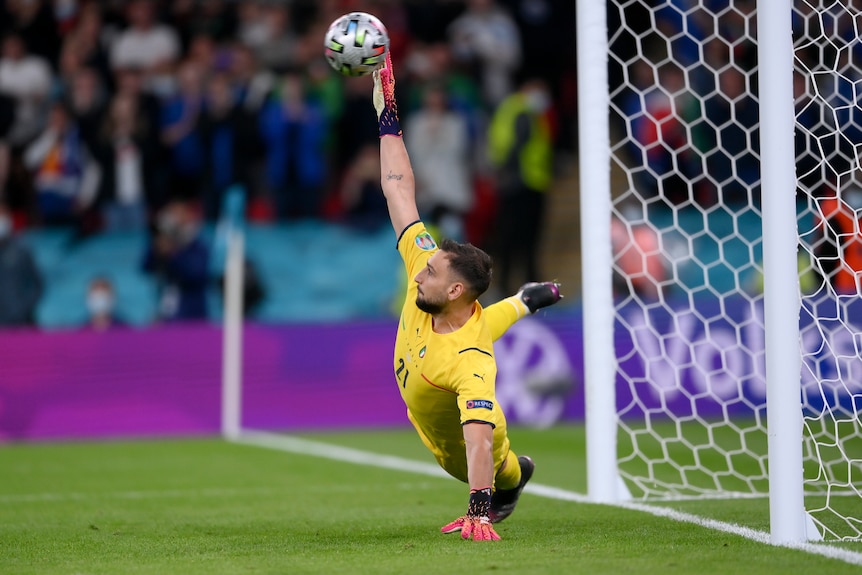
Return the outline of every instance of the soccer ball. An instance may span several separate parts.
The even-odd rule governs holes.
[[[385,27],[379,19],[372,15],[364,12],[351,12],[336,19],[328,28],[325,38],[325,57],[333,69],[346,76],[363,76],[369,74],[384,62],[389,46],[389,38]]]

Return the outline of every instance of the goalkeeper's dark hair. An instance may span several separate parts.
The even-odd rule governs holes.
[[[490,256],[479,248],[469,243],[461,243],[447,238],[440,241],[439,249],[446,254],[450,269],[465,285],[468,293],[473,299],[477,299],[489,288],[492,276],[492,260]]]

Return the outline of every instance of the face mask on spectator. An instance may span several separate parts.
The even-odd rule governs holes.
[[[4,239],[11,235],[12,229],[12,222],[10,217],[6,215],[0,215],[0,239]]]
[[[113,298],[111,294],[104,290],[95,290],[88,295],[87,300],[87,307],[91,314],[98,315],[109,313],[113,307]]]

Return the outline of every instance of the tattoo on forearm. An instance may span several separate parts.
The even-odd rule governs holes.
[[[399,180],[399,181],[403,178],[403,174],[394,174],[390,171],[386,176],[387,181],[388,180]]]

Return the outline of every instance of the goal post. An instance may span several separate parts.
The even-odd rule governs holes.
[[[849,0],[826,3],[809,0],[614,0],[604,2],[578,0],[578,58],[588,480],[589,497],[597,502],[620,501],[628,496],[645,501],[694,498],[769,497],[771,540],[778,545],[816,538],[862,540],[862,430],[858,416],[862,390],[862,304],[858,303],[862,278],[862,175],[858,154],[862,147],[862,120],[856,86],[862,81],[862,45],[858,37],[859,18]]]
[[[763,273],[767,399],[767,418],[771,540],[778,545],[807,540],[803,490],[801,384],[801,359],[799,337],[800,292],[797,267],[796,188],[794,140],[795,115],[793,101],[792,0],[759,0],[757,20],[761,150],[761,182],[763,213]]]
[[[608,270],[607,274],[589,274],[589,281],[583,281],[582,297],[585,332],[590,336],[584,338],[584,356],[593,360],[585,362],[585,411],[590,416],[586,419],[588,495],[598,503],[610,503],[626,497],[623,484],[617,479],[616,440],[617,429],[614,387],[615,365],[613,338],[613,310],[611,274],[613,260],[610,241],[610,139],[607,118],[597,110],[608,110],[609,99],[607,67],[607,23],[604,4],[590,0],[577,0],[577,52],[578,56],[580,187],[591,192],[581,194],[582,222],[590,224],[581,226],[581,244],[592,248],[582,250],[582,261],[585,274],[590,270]]]

